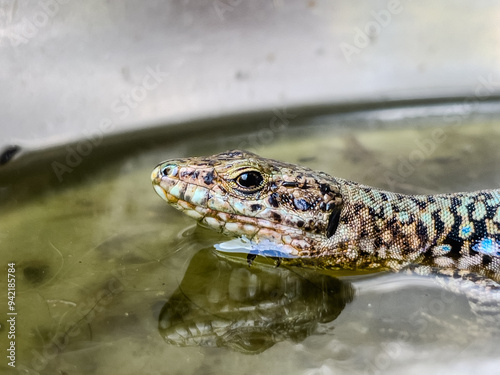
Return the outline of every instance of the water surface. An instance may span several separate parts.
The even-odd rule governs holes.
[[[500,119],[492,115],[459,116],[453,122],[438,111],[385,111],[306,118],[290,117],[280,122],[273,119],[245,127],[239,134],[223,137],[188,137],[164,146],[158,145],[119,159],[99,160],[105,167],[83,175],[77,183],[12,204],[2,211],[1,237],[3,269],[10,260],[17,264],[17,368],[23,373],[60,374],[348,374],[444,373],[467,374],[474,370],[493,374],[500,367],[499,324],[482,322],[472,311],[465,296],[450,293],[429,279],[393,274],[364,275],[318,272],[275,266],[274,260],[257,258],[250,267],[244,257],[230,257],[216,253],[212,246],[227,239],[194,225],[192,220],[166,205],[153,191],[150,180],[151,169],[163,159],[215,153],[234,148],[245,148],[265,156],[299,164],[370,185],[406,193],[435,193],[500,187]],[[6,347],[5,314],[2,314],[1,348]],[[6,302],[6,281],[0,280],[0,301]],[[0,372],[8,369],[5,358],[0,363]]]

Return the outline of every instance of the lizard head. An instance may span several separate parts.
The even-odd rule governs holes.
[[[338,225],[343,202],[339,186],[333,178],[323,173],[295,165],[264,158],[246,151],[233,150],[211,156],[167,160],[157,165],[151,176],[155,191],[171,205],[197,220],[205,226],[232,236],[244,236],[257,243],[267,240],[284,247],[286,252],[293,256],[310,256],[318,253],[321,244],[333,235]]]

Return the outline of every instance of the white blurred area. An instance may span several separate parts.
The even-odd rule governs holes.
[[[500,35],[498,31],[500,3],[492,1],[469,2],[443,1],[379,1],[281,0],[131,1],[107,2],[92,0],[82,2],[63,0],[18,1],[0,0],[0,115],[0,150],[11,143],[30,148],[43,148],[78,140],[97,133],[107,135],[144,127],[166,126],[172,123],[283,108],[322,105],[340,105],[359,102],[389,102],[395,100],[473,95],[481,100],[498,94],[500,86]]]

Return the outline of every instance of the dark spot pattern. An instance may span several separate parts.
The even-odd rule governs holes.
[[[321,194],[323,195],[327,194],[331,191],[329,186],[326,184],[323,183],[319,185]]]
[[[207,185],[211,185],[213,183],[214,177],[214,172],[212,171],[210,171],[206,173],[206,174],[203,178],[205,184]]]
[[[282,219],[281,215],[275,212],[272,212],[271,215],[272,219],[276,222],[280,223],[282,220]]]
[[[332,237],[335,233],[338,227],[340,219],[341,207],[336,207],[336,209],[331,213],[328,221],[327,232],[326,234],[328,238]]]
[[[277,193],[273,193],[269,196],[269,200],[268,198],[269,203],[272,207],[277,208],[279,207],[279,200],[278,202],[279,194]]]
[[[251,204],[250,207],[251,211],[254,212],[258,211],[262,209],[262,205],[258,204]]]

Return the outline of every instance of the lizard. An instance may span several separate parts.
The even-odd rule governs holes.
[[[153,186],[157,193],[171,205],[210,228],[234,237],[244,237],[255,244],[276,246],[292,263],[337,269],[415,271],[422,273],[437,272],[455,279],[465,279],[492,289],[500,289],[500,190],[490,190],[430,195],[405,195],[368,186],[297,165],[261,157],[248,151],[232,150],[211,156],[166,160],[155,167],[151,175]]]

